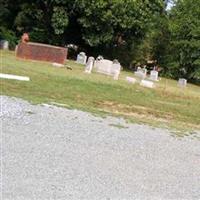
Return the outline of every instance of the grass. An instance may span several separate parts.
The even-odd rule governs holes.
[[[119,129],[124,129],[129,128],[120,124],[109,124],[110,126],[115,127]]]
[[[177,81],[162,78],[162,80],[155,84],[158,86],[154,89],[143,88],[137,84],[133,85],[129,84],[125,81],[125,76],[134,76],[133,73],[124,71],[120,74],[120,78],[117,82],[110,77],[96,73],[88,74],[83,73],[84,67],[75,63],[74,61],[67,61],[65,65],[72,67],[72,71],[65,68],[55,68],[50,63],[20,60],[16,59],[14,52],[8,51],[0,51],[1,57],[1,73],[5,73],[18,75],[29,76],[31,81],[27,82],[4,79],[1,79],[1,95],[13,96],[22,98],[36,104],[41,103],[52,103],[73,109],[74,108],[102,115],[109,114],[116,116],[122,116],[130,122],[145,123],[155,126],[174,128],[180,130],[200,130],[200,87],[190,84],[185,89],[177,87]]]

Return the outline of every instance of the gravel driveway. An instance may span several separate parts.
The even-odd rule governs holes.
[[[61,108],[53,106],[43,105],[32,105],[25,101],[15,98],[1,96],[1,120],[2,168],[3,200],[77,200],[81,199],[94,200],[98,199],[109,200],[189,200],[200,200],[200,133],[182,138],[174,137],[168,130],[152,128],[144,125],[128,124],[122,119],[114,118],[110,117],[103,119],[81,111]]]

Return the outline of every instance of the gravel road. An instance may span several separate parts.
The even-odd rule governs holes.
[[[150,127],[145,125],[127,124],[123,119],[110,117],[104,118],[96,117],[88,113],[76,110],[72,110],[46,105],[32,105],[25,101],[15,98],[1,96],[1,111],[0,115],[1,123],[2,177],[2,194],[3,200],[100,200],[200,200],[200,133],[197,131],[196,135],[179,138],[172,135],[168,130]]]

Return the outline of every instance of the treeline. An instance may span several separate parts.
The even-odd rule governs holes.
[[[17,44],[23,32],[28,32],[32,41],[64,46],[70,44],[74,44],[79,48],[78,51],[84,51],[89,55],[95,56],[102,55],[106,58],[113,59],[117,58],[126,68],[133,67],[139,63],[144,64],[149,60],[156,60],[158,64],[162,69],[163,75],[174,78],[184,77],[191,81],[196,82],[200,82],[200,0],[179,0],[173,1],[174,5],[170,10],[166,10],[168,0],[0,0],[0,39],[4,39],[9,40],[11,49]]]

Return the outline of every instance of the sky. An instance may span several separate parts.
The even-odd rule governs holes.
[[[169,2],[167,6],[167,10],[170,10],[172,7],[173,5],[174,4]]]

